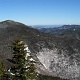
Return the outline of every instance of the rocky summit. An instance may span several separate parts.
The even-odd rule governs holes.
[[[41,32],[36,29],[31,28],[31,27],[21,23],[10,20],[5,20],[7,21],[0,22],[0,59],[7,65],[5,65],[8,69],[10,66],[8,65],[13,65],[7,60],[11,58],[12,58],[12,54],[11,47],[10,47],[13,40],[14,40],[21,37],[25,42],[28,46],[31,52],[31,54],[36,61],[37,63],[36,62],[37,72],[39,72],[41,74],[50,76],[59,77],[64,79],[75,80],[80,80],[80,37],[78,33],[74,33],[74,36],[73,34],[72,36],[73,33],[69,33],[69,37],[68,35],[68,31],[64,32],[62,36],[60,35],[56,36],[58,35],[51,35],[44,33]],[[78,31],[79,33],[79,30]]]

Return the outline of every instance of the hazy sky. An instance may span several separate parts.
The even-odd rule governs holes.
[[[21,22],[27,25],[36,25],[40,24],[47,25],[48,23],[48,25],[52,24],[50,25],[55,24],[80,24],[80,0],[0,0],[0,21],[9,20],[7,19],[16,21]]]

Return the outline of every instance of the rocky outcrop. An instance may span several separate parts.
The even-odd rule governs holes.
[[[50,72],[51,75],[56,76],[63,78],[67,78],[72,80],[78,78],[80,75],[80,65],[78,65],[78,60],[77,62],[76,58],[72,59],[67,55],[67,51],[65,51],[61,50],[61,54],[59,54],[59,52],[57,48],[55,48],[52,50],[51,50],[47,48],[43,48],[42,50],[37,53],[37,57],[39,60],[47,70],[49,75]],[[42,70],[47,71],[45,69]]]

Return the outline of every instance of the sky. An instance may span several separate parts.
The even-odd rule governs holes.
[[[3,21],[8,20],[12,20],[23,23],[27,25],[55,25],[70,24],[80,24],[80,0],[0,0],[0,22]]]

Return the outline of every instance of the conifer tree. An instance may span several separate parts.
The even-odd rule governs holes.
[[[35,68],[36,69],[34,65],[35,64],[35,60],[29,55],[31,54],[29,49],[28,48],[27,44],[26,46],[25,44],[22,40],[18,39],[19,40],[15,40],[12,44],[13,56],[11,61],[13,64],[13,65],[9,70],[9,71],[11,75],[11,80],[35,80],[36,79],[38,74],[35,72]]]
[[[2,80],[4,75],[5,75],[6,70],[4,65],[2,61],[0,61],[0,80]]]

